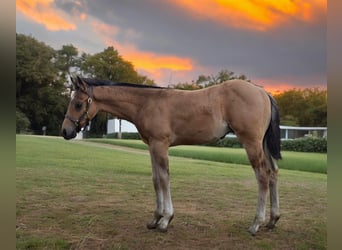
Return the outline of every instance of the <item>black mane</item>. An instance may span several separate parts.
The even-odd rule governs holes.
[[[95,86],[93,87],[100,86],[121,86],[126,87],[145,88],[151,88],[164,89],[164,87],[155,86],[149,85],[137,84],[133,83],[119,82],[113,82],[109,80],[104,80],[89,78],[81,78],[84,82],[91,86]]]

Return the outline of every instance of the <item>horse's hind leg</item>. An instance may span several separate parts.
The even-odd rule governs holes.
[[[152,164],[153,180],[154,187],[156,194],[156,209],[152,220],[147,226],[148,229],[158,229],[159,231],[166,232],[169,224],[173,217],[173,207],[171,198],[169,172],[168,157],[167,152],[169,147],[165,144],[160,142],[156,142],[150,145],[150,151]]]
[[[267,195],[269,184],[269,172],[266,166],[265,158],[264,157],[264,153],[261,142],[256,142],[252,143],[250,142],[245,144],[244,144],[249,160],[254,170],[255,174],[258,184],[258,198],[257,203],[256,214],[254,220],[248,230],[252,235],[255,235],[259,228],[261,224],[265,221],[266,207]]]
[[[270,177],[269,185],[270,191],[270,201],[271,205],[270,220],[266,226],[267,228],[272,229],[276,226],[275,225],[279,219],[280,218],[279,205],[278,189],[277,185],[278,175],[278,169],[273,169],[271,174]]]

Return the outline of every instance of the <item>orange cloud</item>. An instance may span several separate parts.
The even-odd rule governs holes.
[[[120,52],[126,60],[130,61],[138,68],[143,69],[147,71],[151,71],[164,68],[172,70],[192,70],[192,63],[190,59],[186,58],[182,58],[175,56],[162,54],[157,54],[150,52],[139,51],[135,47],[128,45],[119,45],[117,47]]]
[[[63,18],[61,13],[53,9],[53,4],[54,0],[16,0],[16,9],[23,13],[26,16],[36,22],[44,25],[47,29],[51,31],[66,30],[76,30],[76,25],[70,22]]]
[[[263,87],[266,91],[272,93],[270,94],[275,95],[284,92],[284,91],[296,88],[300,88],[298,84],[294,84],[285,80],[285,81],[280,80],[268,79],[257,80],[256,82],[252,80],[252,82],[253,82],[258,85]],[[301,88],[313,88],[315,87],[324,88],[322,89],[326,88],[326,84],[324,83],[313,83],[312,85],[308,86],[304,86]]]
[[[200,0],[196,1],[180,0],[170,0],[170,3],[176,5],[193,17],[197,19],[203,19],[213,21],[225,25],[238,28],[249,29],[263,31],[274,27],[280,25],[290,19],[298,19],[307,22],[314,21],[318,12],[326,12],[327,7],[326,1],[322,0],[313,0],[309,1],[295,0],[246,0],[242,1],[230,0]]]
[[[176,71],[183,70],[188,71],[193,68],[191,59],[165,54],[158,54],[151,52],[146,51],[142,51],[138,49],[132,44],[126,43],[118,44],[114,39],[118,32],[120,32],[119,28],[102,23],[97,22],[93,22],[92,25],[94,30],[102,37],[104,41],[107,46],[114,46],[125,59],[126,60],[132,62],[134,66],[138,69],[149,72],[151,74],[156,76],[160,76],[160,72],[157,70],[164,69],[168,69],[172,71]],[[139,36],[131,30],[127,30],[129,31],[125,31],[127,36]]]
[[[81,13],[80,15],[80,19],[83,21],[86,19],[87,15],[85,13]]]
[[[115,26],[111,26],[107,24],[101,22],[93,21],[92,20],[91,25],[93,30],[102,37],[106,40],[109,39],[109,38],[117,35],[119,31],[119,28]]]
[[[265,89],[265,90],[273,95],[276,95],[290,89],[297,88],[299,87],[297,85],[297,87],[293,85],[291,85],[284,83],[279,83],[281,84],[273,85],[267,85],[262,87]]]

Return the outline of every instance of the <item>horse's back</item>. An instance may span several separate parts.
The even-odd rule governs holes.
[[[266,130],[269,122],[270,110],[269,100],[266,93],[263,89],[243,80],[231,80],[221,84],[206,88],[194,91],[170,90],[164,90],[155,98],[151,98],[141,110],[139,122],[136,125],[142,136],[147,142],[149,138],[168,138],[170,145],[191,144],[197,144],[206,143],[221,138],[232,129],[238,136],[245,132],[254,133],[255,130],[260,130],[263,135]]]
[[[224,82],[221,84],[216,86],[221,89],[220,91],[225,93],[229,98],[233,98],[235,100],[238,98],[240,98],[246,102],[256,102],[260,101],[260,97],[262,100],[267,99],[267,94],[263,88],[252,83],[244,80],[234,79],[236,80],[231,80]]]

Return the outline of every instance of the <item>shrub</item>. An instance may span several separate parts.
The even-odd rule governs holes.
[[[121,139],[141,139],[140,135],[139,133],[127,132],[122,132],[121,135]],[[118,138],[118,134],[117,132],[115,133],[108,134],[107,133],[106,138],[116,139]]]
[[[16,112],[16,132],[19,133],[23,131],[27,131],[28,130],[30,126],[30,122],[26,115],[24,113],[17,109]]]
[[[281,142],[281,146],[282,150],[288,151],[307,152],[326,153],[327,151],[327,139],[325,138],[298,138],[300,139],[288,140],[284,140]]]
[[[325,138],[298,138],[300,139],[288,140],[282,140],[281,143],[281,149],[285,151],[307,152],[326,153],[327,151],[327,139]],[[241,148],[242,146],[238,139],[236,138],[225,138],[218,141],[206,144],[208,146],[220,147]]]
[[[281,140],[281,150],[285,151],[306,152],[327,153],[327,138],[318,138],[311,137],[307,138],[302,138],[291,140]],[[243,147],[237,138],[224,138],[217,141],[205,144],[207,146],[218,147],[241,148]],[[122,139],[141,139],[139,133],[132,133],[122,132]],[[107,134],[105,138],[118,138],[118,133]]]
[[[206,146],[223,147],[238,148],[242,148],[242,146],[238,139],[236,138],[224,138],[217,141],[206,144]]]

